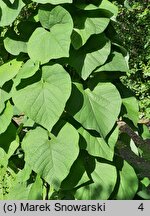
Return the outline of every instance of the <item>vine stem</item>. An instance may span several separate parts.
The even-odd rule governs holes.
[[[116,147],[118,151],[120,156],[130,164],[137,170],[138,170],[140,178],[141,177],[146,177],[150,178],[150,160],[148,160],[143,157],[137,156],[130,148],[130,147],[120,140],[118,140],[117,143]],[[123,121],[119,121],[117,122],[120,132],[123,133],[127,134],[134,142],[137,148],[141,148],[142,150],[146,150],[146,152],[149,156],[150,154],[150,139],[144,140],[137,134],[133,131],[131,127],[130,127]]]

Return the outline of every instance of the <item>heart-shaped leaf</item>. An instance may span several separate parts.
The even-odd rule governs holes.
[[[27,47],[30,58],[34,61],[38,61],[42,63],[42,64],[46,63],[50,60],[52,59],[64,57],[68,57],[69,55],[69,51],[71,39],[70,38],[73,28],[73,24],[72,19],[69,13],[63,7],[59,6],[55,7],[55,8],[48,12],[42,11],[40,11],[39,16],[41,20],[41,24],[45,27],[47,27],[50,31],[45,30],[45,28],[40,27],[35,30],[31,36],[28,43]]]
[[[64,109],[66,101],[67,101],[70,95],[71,91],[71,81],[68,73],[64,70],[62,66],[56,64],[52,66],[43,66],[42,71],[42,77],[41,81],[37,82],[22,89],[17,91],[18,90],[14,91],[13,96],[13,100],[17,108],[22,111],[33,120],[46,128],[50,131],[54,125],[58,120]]]
[[[72,92],[72,96],[68,102],[67,110],[73,114],[75,119],[82,124],[85,128],[93,130],[95,130],[101,134],[101,136],[106,137],[106,136],[110,131],[113,127],[117,119],[120,112],[121,104],[122,103],[120,95],[118,91],[114,85],[110,83],[99,83],[94,89],[92,92],[90,89],[83,90],[82,86],[78,84],[77,86],[78,90],[74,88],[74,92]],[[77,98],[78,98],[81,97],[79,102]]]
[[[61,182],[68,174],[71,167],[71,166],[77,157],[79,152],[78,142],[79,136],[75,128],[69,124],[67,123],[61,130],[58,135],[57,137],[51,136],[51,140],[50,141],[48,135],[47,131],[39,127],[34,130],[30,131],[23,140],[22,146],[24,151],[25,151],[25,161],[30,165],[32,169],[48,182],[50,184],[54,185],[56,190],[60,186]]]

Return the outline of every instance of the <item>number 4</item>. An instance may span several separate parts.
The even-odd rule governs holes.
[[[141,203],[138,208],[139,210],[143,211],[144,209],[143,203]]]

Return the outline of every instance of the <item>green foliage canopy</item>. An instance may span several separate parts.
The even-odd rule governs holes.
[[[118,10],[116,6],[107,0],[85,1],[81,2],[77,0],[49,0],[17,1],[0,2],[0,55],[1,59],[0,72],[0,169],[1,173],[0,180],[0,199],[69,199],[107,199],[111,198],[118,199],[133,199],[138,189],[138,178],[132,166],[116,154],[116,144],[120,138],[117,122],[121,118],[130,122],[131,126],[137,129],[138,118],[133,117],[133,112],[137,117],[138,109],[134,96],[120,83],[119,77],[128,70],[127,53],[115,38],[116,33],[113,26]],[[134,182],[134,187],[130,187],[130,182]]]

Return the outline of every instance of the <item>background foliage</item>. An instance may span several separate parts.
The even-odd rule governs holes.
[[[119,8],[119,12],[117,20],[118,20],[117,27],[117,31],[119,34],[121,40],[129,52],[129,57],[130,55],[129,62],[130,70],[126,78],[126,76],[122,78],[123,83],[127,85],[132,91],[134,91],[139,102],[140,110],[140,117],[150,118],[150,94],[149,96],[150,89],[150,30],[149,26],[150,16],[150,2],[146,0],[147,1],[125,1],[124,4],[119,4],[116,2]]]

